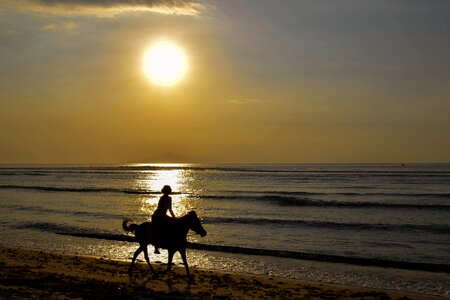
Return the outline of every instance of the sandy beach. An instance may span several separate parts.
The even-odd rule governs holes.
[[[216,272],[191,268],[195,280],[191,283],[186,279],[184,266],[176,266],[170,274],[161,274],[155,279],[150,273],[147,265],[141,261],[136,267],[131,279],[127,272],[128,262],[114,260],[98,257],[88,257],[4,247],[0,246],[1,259],[0,264],[1,275],[0,290],[0,298],[5,299],[28,299],[32,298],[43,299],[71,299],[75,298],[90,299],[272,299],[443,299],[445,298],[395,291],[370,289],[359,287],[328,284],[296,280],[281,279],[276,277]],[[153,265],[159,273],[165,268],[165,264],[157,263]]]

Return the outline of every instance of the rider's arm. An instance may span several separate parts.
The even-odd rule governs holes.
[[[169,209],[168,209],[170,213],[173,218],[177,218],[176,217],[172,209],[172,201],[171,197],[169,197],[170,201],[169,199]]]

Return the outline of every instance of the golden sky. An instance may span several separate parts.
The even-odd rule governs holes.
[[[450,1],[302,1],[232,0],[228,1],[100,0],[88,1],[36,0],[0,1],[0,163],[113,163],[158,162],[274,163],[413,162],[450,162],[450,20]],[[169,87],[156,86],[144,74],[142,64],[144,53],[154,42],[162,39],[171,41],[185,51],[189,65],[186,75],[180,82]]]

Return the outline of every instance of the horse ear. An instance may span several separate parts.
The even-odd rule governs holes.
[[[188,213],[188,214],[192,216],[197,216],[195,211],[193,210]]]

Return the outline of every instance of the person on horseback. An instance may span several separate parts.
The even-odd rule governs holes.
[[[157,208],[152,216],[152,223],[154,227],[155,239],[160,243],[167,229],[167,226],[171,218],[167,214],[168,210],[173,218],[177,218],[176,217],[172,209],[172,199],[169,195],[172,191],[170,185],[165,185],[161,191],[164,194],[160,197]],[[160,254],[158,247],[155,244],[155,249],[154,254]]]

